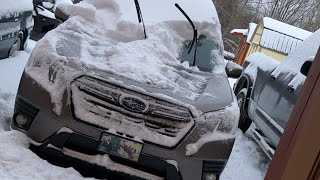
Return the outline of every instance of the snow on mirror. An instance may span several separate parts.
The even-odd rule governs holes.
[[[55,3],[55,0],[43,0],[42,2],[42,6],[49,10],[50,10],[54,7]]]

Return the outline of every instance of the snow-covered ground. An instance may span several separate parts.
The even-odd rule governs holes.
[[[12,116],[15,96],[24,67],[29,57],[31,51],[35,44],[35,41],[29,41],[29,45],[26,52],[16,52],[11,58],[0,60],[0,179],[79,179],[83,178],[79,173],[72,168],[63,168],[52,165],[40,158],[28,149],[29,141],[25,135],[19,132],[13,131],[9,131],[9,121]],[[236,134],[237,138],[228,164],[221,177],[222,180],[256,180],[263,179],[268,167],[268,160],[256,144],[251,140],[250,135],[243,135],[239,129]],[[233,86],[235,79],[230,79],[231,86]]]

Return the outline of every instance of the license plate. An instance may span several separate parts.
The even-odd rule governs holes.
[[[143,143],[138,142],[122,137],[112,134],[106,132],[102,132],[99,143],[98,148],[99,151],[105,153],[116,156],[133,161],[138,161],[141,152],[143,147]]]

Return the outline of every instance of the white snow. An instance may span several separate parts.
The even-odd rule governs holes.
[[[270,72],[276,68],[280,63],[280,62],[276,60],[271,57],[259,52],[257,52],[252,54],[246,58],[246,61],[250,63],[248,66],[244,71],[254,80],[256,79],[257,73],[258,68],[259,68],[264,71],[268,71]]]
[[[227,51],[223,51],[223,56],[228,58],[229,59],[234,59],[235,57],[236,56],[232,53]]]
[[[233,88],[237,80],[238,79],[231,78],[227,78],[229,79],[229,83],[231,87],[232,88]]]
[[[320,30],[317,30],[315,33],[308,38],[296,48],[294,52],[290,53],[284,60],[275,70],[275,71],[271,73],[276,77],[280,76],[281,74],[288,73],[297,74],[299,73],[301,68],[305,61],[312,61],[314,58],[320,46]],[[301,82],[302,78],[297,77],[301,81],[294,80],[296,81],[295,86]]]
[[[166,162],[174,166],[175,166],[176,170],[179,171],[178,165],[177,161],[173,160],[166,160]]]
[[[247,43],[249,43],[250,45],[251,41],[251,40],[257,26],[257,24],[255,23],[249,23],[249,30],[247,36]]]
[[[19,52],[17,52],[13,54],[13,56],[5,60],[0,60],[0,65],[1,69],[0,74],[0,91],[6,92],[9,93],[16,94],[16,93],[19,83],[20,78],[24,68],[30,55],[27,53],[23,51]],[[12,79],[16,79],[19,81],[12,81]],[[32,45],[32,43],[30,40],[29,43],[30,41]]]
[[[251,39],[255,31],[257,24],[255,23],[249,23],[249,25],[248,29],[234,29],[230,32],[231,34],[236,33],[243,34],[241,35],[247,36],[246,42],[250,44],[251,43]]]
[[[268,17],[264,17],[263,20],[264,27],[277,32],[282,33],[289,36],[302,40],[304,40],[310,36],[313,33],[306,30],[284,23]]]
[[[1,3],[0,10],[0,18],[3,17],[9,17],[18,13],[20,13],[26,11],[32,11],[33,9],[33,5],[32,0],[0,0],[0,5]]]
[[[65,179],[71,180],[76,179],[83,179],[83,177],[76,171],[72,168],[63,168],[52,165],[47,162],[48,161],[43,160],[31,151],[28,149],[29,145],[29,140],[27,136],[17,131],[8,131],[0,133],[0,179],[4,179],[8,180],[19,179]]]
[[[55,17],[54,13],[46,9],[42,8],[37,8],[39,14],[45,17],[47,17],[51,19],[55,19]]]
[[[267,48],[272,49],[285,54],[289,54],[289,53],[294,51],[296,48],[303,40],[300,40],[290,36],[285,35],[275,31],[267,29],[264,29],[260,43],[262,46]]]
[[[264,28],[260,44],[264,47],[275,50],[279,52],[281,52],[285,54],[290,54],[288,53],[293,52],[300,43],[311,35],[312,35],[312,32],[307,31],[288,24],[275,20],[271,18],[265,17],[263,20]]]
[[[229,33],[233,34],[234,33],[238,33],[243,35],[247,35],[248,33],[248,29],[234,29]]]
[[[247,134],[243,134],[241,130],[236,131],[236,140],[231,155],[227,164],[220,178],[222,180],[263,180],[268,169],[269,164],[269,160],[260,148],[252,139],[251,135]]]

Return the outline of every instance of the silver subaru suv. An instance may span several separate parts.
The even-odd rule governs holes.
[[[22,76],[16,99],[12,128],[24,132],[31,140],[31,149],[40,154],[45,153],[74,162],[84,162],[103,168],[105,172],[111,174],[108,179],[126,178],[131,179],[183,179],[187,180],[204,179],[218,179],[228,160],[235,140],[235,131],[238,125],[239,110],[225,72],[225,62],[223,58],[223,47],[219,20],[214,6],[211,0],[199,0],[195,1],[177,0],[175,4],[170,0],[155,1],[145,0],[86,0],[74,5],[66,5],[56,11],[56,17],[66,21],[47,34],[35,46]]]

